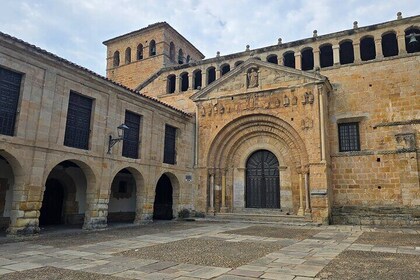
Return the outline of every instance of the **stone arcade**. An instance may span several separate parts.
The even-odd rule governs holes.
[[[222,56],[206,59],[200,51],[167,23],[159,23],[103,42],[107,47],[107,79],[88,70],[8,35],[0,33],[0,214],[0,229],[15,233],[38,233],[41,226],[55,224],[79,224],[88,229],[107,227],[108,222],[139,222],[154,219],[172,219],[182,208],[192,209],[223,218],[284,219],[330,223],[407,225],[420,224],[419,142],[420,108],[420,43],[412,40],[413,35],[420,34],[420,15],[404,19],[399,13],[397,20],[364,27],[354,24],[353,29],[320,36],[315,30],[312,38],[265,47]],[[108,153],[108,136],[117,137],[117,127],[124,122],[129,128],[123,140]]]

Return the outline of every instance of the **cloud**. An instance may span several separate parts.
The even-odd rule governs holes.
[[[416,0],[385,1],[363,0],[342,1],[330,0],[299,0],[295,1],[279,0],[267,0],[263,1],[251,0],[183,0],[175,1],[153,0],[126,0],[114,1],[92,0],[50,0],[30,1],[2,0],[2,8],[0,12],[0,30],[46,49],[76,63],[91,69],[101,74],[105,75],[105,48],[101,43],[105,40],[136,30],[158,21],[166,21],[182,34],[208,57],[214,57],[219,50],[222,55],[243,51],[248,43],[253,48],[275,45],[279,36],[286,42],[311,37],[313,29],[317,29],[320,35],[352,28],[353,21],[357,20],[360,27],[395,19],[398,11],[402,12],[405,17],[420,14],[420,8]]]

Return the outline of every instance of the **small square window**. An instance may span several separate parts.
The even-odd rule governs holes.
[[[338,124],[339,140],[339,151],[341,152],[356,151],[360,151],[360,144],[359,127],[359,123],[355,122],[351,122],[353,123],[344,123]]]

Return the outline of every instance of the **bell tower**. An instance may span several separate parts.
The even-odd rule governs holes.
[[[153,24],[141,29],[102,42],[107,48],[107,61],[106,74],[107,78],[120,83],[130,88],[135,89],[142,83],[159,70],[163,68],[204,59],[204,55],[192,44],[166,22],[161,22]]]

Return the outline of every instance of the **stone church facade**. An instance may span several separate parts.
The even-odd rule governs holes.
[[[39,231],[40,226],[57,223],[82,224],[87,229],[105,227],[109,221],[137,222],[154,219],[170,219],[184,208],[205,212],[209,216],[224,218],[282,219],[326,223],[404,225],[420,224],[419,140],[420,114],[420,15],[403,19],[399,13],[397,20],[360,28],[355,21],[352,29],[325,35],[314,34],[309,38],[284,44],[279,38],[278,44],[258,49],[247,48],[242,52],[205,59],[200,51],[167,23],[160,23],[105,41],[107,49],[107,79],[5,34],[1,34],[0,55],[0,85],[2,102],[15,110],[0,112],[11,117],[1,122],[0,143],[0,225],[14,233]],[[109,150],[110,136],[115,140],[118,130],[126,132],[125,137]],[[128,125],[128,130],[116,128],[121,124]],[[14,101],[4,96],[16,96]]]

